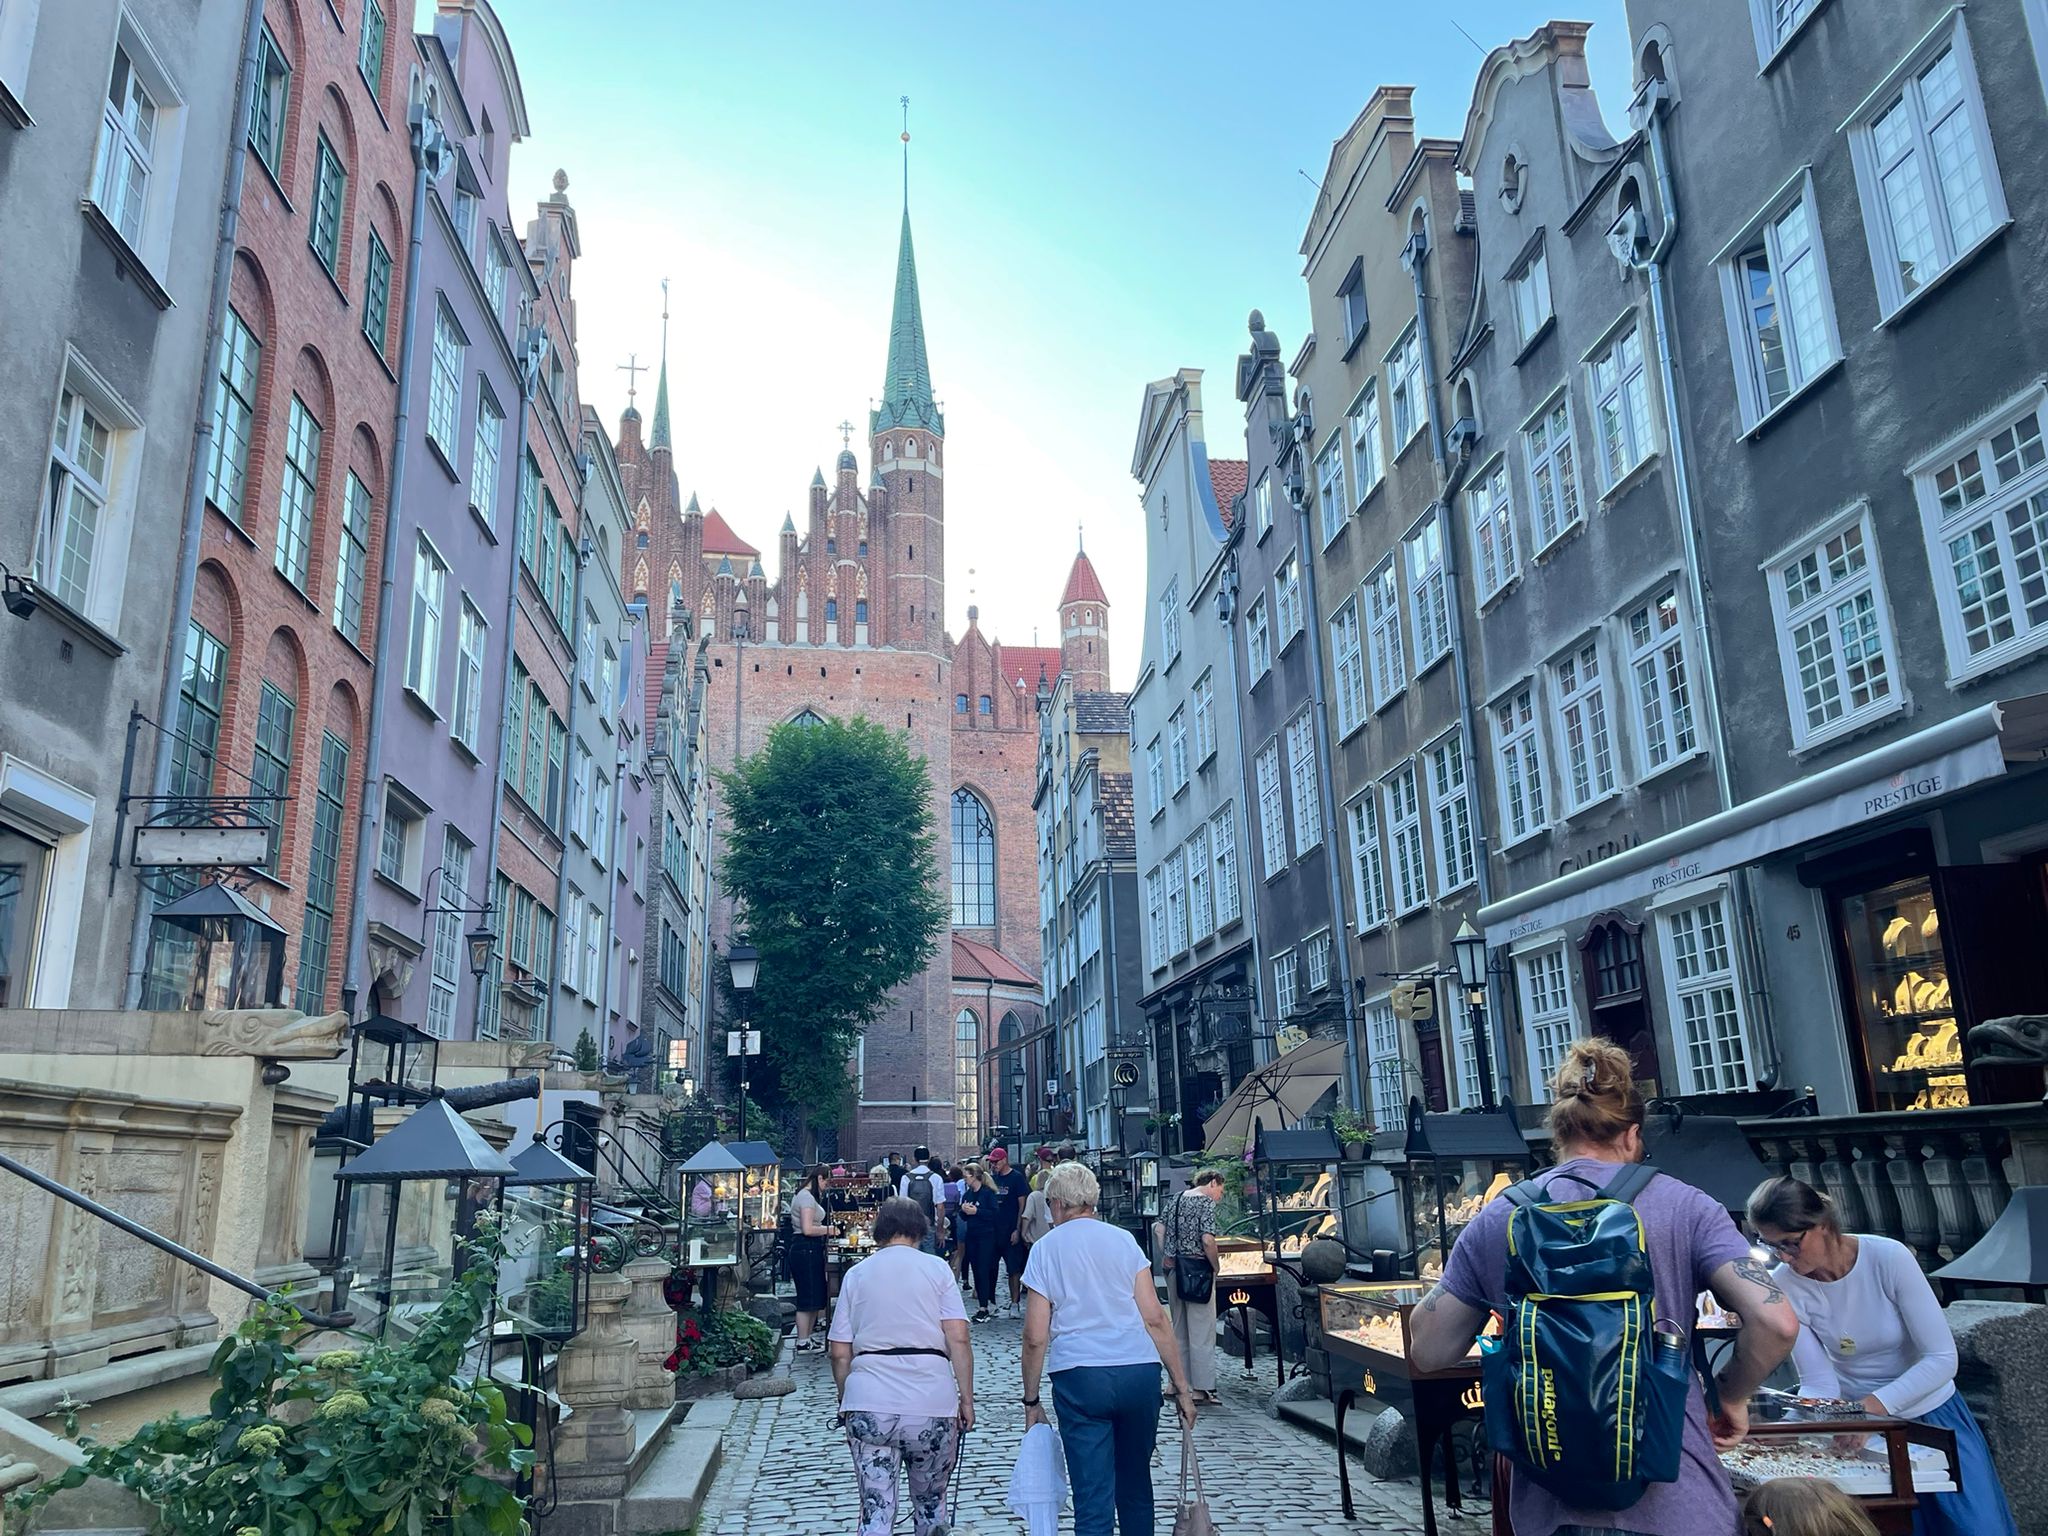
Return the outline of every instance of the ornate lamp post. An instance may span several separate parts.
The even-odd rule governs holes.
[[[1467,917],[1451,942],[1458,976],[1465,990],[1471,1017],[1471,1045],[1478,1068],[1482,1107],[1490,1111],[1496,1107],[1494,1083],[1485,1010],[1487,975],[1486,942]]]
[[[739,1113],[739,1140],[746,1140],[747,1097],[750,1085],[749,1059],[759,1053],[759,1035],[749,1026],[750,1000],[758,976],[759,956],[755,947],[741,939],[729,945],[727,955],[730,978],[739,1017],[740,1028],[728,1035],[728,1055],[738,1055],[740,1061],[741,1091]]]

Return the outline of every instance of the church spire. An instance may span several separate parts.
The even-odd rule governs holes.
[[[668,279],[664,278],[661,284],[664,298],[661,360],[655,409],[649,446],[654,449],[672,449],[667,371],[668,307]]]
[[[904,146],[904,198],[885,383],[879,408],[871,412],[871,436],[901,426],[916,426],[942,435],[944,422],[933,397],[921,308],[908,206],[907,162],[909,135],[907,128],[908,97],[904,97],[905,126],[901,136]]]

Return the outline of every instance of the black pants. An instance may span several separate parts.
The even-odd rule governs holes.
[[[985,1232],[978,1230],[970,1230],[967,1240],[969,1264],[974,1281],[976,1297],[980,1307],[986,1310],[995,1300],[998,1267],[1002,1249],[994,1231]]]

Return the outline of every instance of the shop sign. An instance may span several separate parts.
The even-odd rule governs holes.
[[[1889,814],[1924,799],[1944,794],[1950,786],[1938,767],[1916,774],[1898,773],[1863,795],[1863,814],[1866,819]]]

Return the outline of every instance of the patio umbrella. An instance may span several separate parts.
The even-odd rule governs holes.
[[[1274,1130],[1290,1126],[1304,1118],[1343,1073],[1344,1042],[1333,1040],[1310,1040],[1246,1076],[1203,1125],[1207,1144],[1212,1147],[1228,1137],[1239,1137],[1250,1143],[1255,1118]]]

